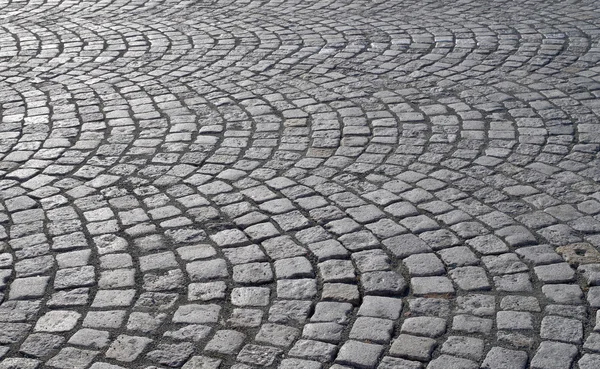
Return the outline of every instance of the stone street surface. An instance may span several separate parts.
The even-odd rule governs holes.
[[[325,369],[362,368],[387,369],[600,369],[600,5],[597,1],[419,0],[204,0],[0,0],[0,369],[238,368]]]

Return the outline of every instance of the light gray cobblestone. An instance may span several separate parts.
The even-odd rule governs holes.
[[[188,3],[177,0],[4,2],[0,8],[0,368],[117,369],[307,368],[311,369],[594,368],[598,366],[600,289],[600,135],[597,130],[600,91],[598,4],[588,0],[566,5],[562,2],[437,2],[396,0],[373,2],[216,0]]]

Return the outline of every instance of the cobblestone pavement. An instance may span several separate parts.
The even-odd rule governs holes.
[[[589,1],[222,0],[209,1],[149,0],[0,0],[0,369],[237,368],[330,369],[357,368],[398,369],[600,369],[600,98],[600,3]]]

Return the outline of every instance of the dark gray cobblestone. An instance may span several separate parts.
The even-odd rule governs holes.
[[[459,1],[222,0],[200,1],[158,0],[61,1],[43,2],[0,0],[0,368],[117,369],[121,368],[444,369],[458,368],[521,369],[594,369],[600,366],[600,117],[600,9],[594,0],[544,1]]]

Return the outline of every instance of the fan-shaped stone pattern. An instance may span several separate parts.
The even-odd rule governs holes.
[[[5,367],[48,368],[408,368],[597,368],[600,361],[599,335],[600,207],[598,160],[598,10],[595,2],[541,3],[398,1],[355,2],[325,1],[108,1],[0,2],[0,357]]]

